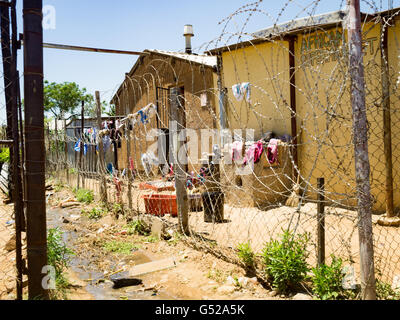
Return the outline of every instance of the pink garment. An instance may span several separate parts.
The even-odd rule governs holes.
[[[239,141],[234,141],[232,144],[232,159],[233,161],[237,161],[241,159],[242,157],[243,142]]]
[[[260,162],[259,161],[260,159],[264,149],[263,147],[263,143],[261,140],[251,146],[247,151],[244,160],[244,164],[246,164],[249,162],[254,161],[254,163]]]
[[[267,148],[267,158],[270,164],[273,164],[277,162],[278,158],[278,146],[279,140],[275,139],[271,139]]]

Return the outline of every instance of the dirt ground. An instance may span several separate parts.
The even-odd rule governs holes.
[[[225,203],[224,210],[224,223],[205,223],[203,211],[190,213],[189,222],[191,230],[195,231],[217,242],[219,247],[235,249],[239,243],[249,242],[253,250],[258,253],[262,251],[264,244],[270,239],[279,237],[281,233],[289,227],[297,233],[309,233],[311,242],[308,249],[310,253],[308,263],[314,267],[317,263],[317,205],[313,203],[306,203],[301,207],[300,212],[296,212],[296,208],[288,207],[283,205],[273,206],[265,211],[257,208],[240,207],[241,199],[237,199],[235,205],[231,203]],[[331,254],[343,259],[346,265],[354,270],[355,279],[359,282],[359,248],[357,212],[337,207],[325,206],[325,247],[327,260],[329,264]],[[377,224],[380,215],[373,215],[374,248],[375,266],[380,279],[391,284],[395,279],[400,277],[400,228],[394,227],[384,227]],[[139,182],[134,182],[132,188],[132,196],[133,208],[139,212],[145,212],[144,202],[142,196],[150,192],[139,188]],[[108,200],[116,202],[115,186],[108,184]],[[97,180],[86,179],[87,188],[97,191],[99,187]],[[122,197],[124,204],[128,203],[127,198],[127,187],[125,182],[122,189]],[[178,223],[176,218],[166,215],[163,219],[172,223]],[[73,186],[75,181],[70,180]]]
[[[59,202],[73,197],[71,190],[63,189],[51,192],[48,205],[48,228],[58,226],[67,235],[66,242],[72,249],[78,259],[73,259],[67,275],[72,286],[68,292],[68,299],[76,300],[87,299],[157,299],[210,300],[259,299],[266,300],[287,299],[291,297],[279,297],[273,292],[266,289],[254,278],[246,277],[245,271],[238,266],[221,260],[211,254],[195,250],[184,244],[176,234],[170,240],[159,240],[153,236],[140,236],[126,233],[127,225],[124,219],[117,220],[112,214],[108,214],[98,220],[90,219],[82,214],[82,210],[90,210],[99,205],[95,203],[88,205],[79,205],[64,209],[58,207]],[[176,267],[147,274],[138,277],[143,281],[142,285],[115,290],[110,280],[110,276],[115,273],[127,271],[134,266],[142,263],[164,259],[174,257],[177,263]],[[104,245],[111,242],[134,244],[134,250],[128,254],[110,253],[105,250]]]
[[[5,299],[9,298],[12,299],[12,292],[15,286],[15,251],[12,246],[13,240],[14,231],[13,214],[13,204],[8,205],[3,203],[6,197],[2,194],[0,198],[0,269],[0,299]]]

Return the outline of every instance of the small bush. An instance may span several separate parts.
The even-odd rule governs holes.
[[[65,269],[68,268],[69,256],[75,253],[66,246],[62,239],[62,233],[59,228],[48,229],[47,240],[47,250],[48,264],[54,268],[55,272],[56,292],[52,292],[56,298],[57,292],[62,294],[65,298],[65,290],[68,286],[68,281],[64,274]]]
[[[238,252],[238,256],[239,258],[243,263],[246,267],[253,267],[254,265],[254,254],[251,248],[249,243],[240,243],[237,248]]]
[[[80,202],[88,204],[92,203],[94,199],[94,196],[93,191],[85,189],[79,189],[75,191],[76,198],[78,202]]]
[[[266,243],[263,252],[263,260],[265,267],[265,271],[274,288],[281,292],[285,293],[292,289],[295,289],[305,278],[309,269],[309,267],[306,260],[308,256],[306,249],[308,241],[308,234],[295,235],[289,231],[285,231],[281,236],[281,240],[272,240]]]
[[[332,260],[331,265],[327,265],[325,264],[312,269],[313,275],[311,279],[313,284],[313,292],[318,298],[322,300],[343,299],[347,297],[346,291],[343,287],[342,283],[345,275],[342,270],[343,263],[341,259],[336,257],[333,255],[331,256]]]
[[[391,285],[382,281],[378,279],[376,279],[376,295],[378,300],[400,300],[400,292],[397,292],[392,289]]]

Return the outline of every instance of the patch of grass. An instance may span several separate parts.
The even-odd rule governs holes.
[[[134,249],[138,249],[141,248],[137,245],[133,243],[113,240],[114,241],[109,241],[103,244],[103,248],[107,251],[118,254],[123,254],[127,255],[131,253]]]
[[[75,189],[74,191],[77,201],[80,202],[88,204],[92,203],[94,199],[94,196],[93,191],[86,189]]]
[[[309,240],[308,234],[302,234],[296,235],[289,231],[284,231],[279,240],[272,240],[266,243],[263,252],[263,260],[265,268],[265,271],[274,288],[280,292],[285,293],[297,288],[302,281],[305,280],[309,267],[306,260],[308,256],[306,248]]]
[[[146,242],[155,243],[161,240],[156,236],[152,235],[149,236],[145,237],[143,240],[143,242]]]
[[[55,281],[56,289],[51,291],[51,296],[54,300],[60,297],[60,296],[65,299],[66,297],[66,289],[68,288],[69,284],[68,280],[65,275],[65,270],[68,266],[70,255],[74,254],[74,252],[68,248],[66,246],[62,239],[63,232],[58,228],[53,228],[48,230],[47,239],[47,250],[48,264],[54,268],[55,272]]]
[[[90,219],[97,220],[103,217],[105,214],[104,210],[100,208],[93,208],[90,210],[82,210],[82,214],[89,218]]]
[[[245,266],[250,268],[254,266],[254,253],[251,248],[250,243],[246,242],[248,243],[240,243],[237,247],[238,252],[238,256],[240,260]]]

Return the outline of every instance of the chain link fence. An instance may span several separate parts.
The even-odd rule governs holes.
[[[121,85],[111,102],[115,105],[117,116],[112,117],[59,122],[47,131],[47,172],[74,187],[91,189],[105,201],[113,205],[122,205],[127,220],[151,217],[162,220],[170,233],[180,229],[188,231],[185,241],[229,261],[242,264],[238,256],[238,245],[248,243],[257,255],[261,255],[265,244],[288,230],[296,234],[309,234],[308,263],[316,267],[323,251],[326,263],[331,263],[332,255],[343,259],[353,282],[360,283],[359,216],[357,212],[357,182],[355,178],[353,119],[351,106],[350,75],[347,40],[348,12],[344,9],[326,14],[322,13],[323,1],[313,1],[299,9],[295,1],[288,1],[272,22],[273,27],[253,33],[246,32],[246,25],[257,15],[267,15],[267,4],[261,0],[242,7],[222,22],[223,30],[219,38],[203,47],[204,54],[146,50]],[[398,226],[400,167],[398,123],[399,119],[399,9],[384,11],[377,3],[363,2],[362,26],[369,153],[375,274],[379,280],[398,288],[400,271],[400,238]],[[238,33],[229,31],[231,20],[240,16],[244,22]],[[298,12],[294,19],[282,24],[281,17],[289,10]],[[256,272],[261,277],[265,277],[262,265],[258,263]],[[183,208],[189,212],[186,217],[177,214]]]

